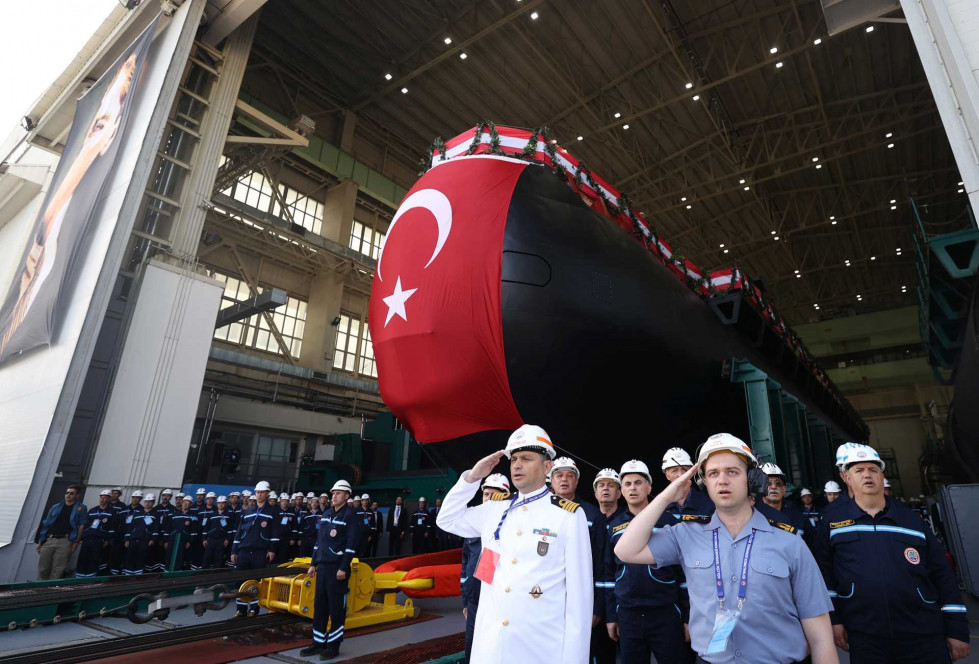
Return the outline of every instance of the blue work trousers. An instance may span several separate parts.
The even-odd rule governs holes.
[[[657,664],[689,664],[692,654],[689,645],[684,641],[683,623],[679,612],[673,605],[659,607],[635,608],[619,607],[618,614],[620,657],[621,664],[650,664],[650,655],[655,655]]]

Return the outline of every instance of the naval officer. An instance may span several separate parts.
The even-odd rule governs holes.
[[[593,574],[587,519],[578,504],[550,493],[543,482],[556,454],[549,435],[539,426],[523,425],[511,435],[505,449],[489,455],[463,474],[446,496],[437,520],[439,528],[464,538],[481,537],[483,546],[474,576],[482,581],[471,660],[472,664],[498,664],[502,662],[535,661],[543,657],[564,664],[585,664],[588,660],[593,610]],[[479,488],[481,479],[488,476],[504,454],[509,458],[514,496],[496,495],[494,500],[467,509],[467,505]]]

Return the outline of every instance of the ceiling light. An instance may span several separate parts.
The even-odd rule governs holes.
[[[685,88],[687,89],[691,89],[693,87],[693,83],[691,82],[689,82],[685,84]]]
[[[694,95],[692,98],[693,101],[699,101],[700,97],[700,95]]]
[[[887,146],[888,149],[890,149],[894,147],[894,143],[889,143]]]
[[[743,178],[742,177],[739,181],[740,184],[745,184],[746,180]]]
[[[957,182],[958,186],[963,186],[964,184],[964,182],[962,181]]]
[[[729,250],[728,249],[724,249],[723,253],[725,254],[729,253]]]
[[[578,137],[577,135],[577,140],[580,141],[584,140],[583,139],[583,136],[579,135]]]
[[[533,20],[537,20],[539,17],[538,11],[537,13],[536,11],[531,13],[530,18]]]
[[[460,58],[460,59],[464,60],[468,57],[466,53],[465,52],[461,52],[459,56]]]
[[[865,30],[866,33],[870,33],[874,31],[874,26],[870,25]]]
[[[797,277],[795,278],[801,278],[801,276],[803,275],[799,274],[794,275]]]
[[[794,269],[794,274],[799,274],[800,272],[800,270],[796,269],[795,271]]]
[[[776,232],[774,229],[772,232],[771,230],[771,235],[775,235],[776,233]]]
[[[452,41],[450,37],[446,37],[444,40],[444,44],[446,45],[450,45],[452,42]]]
[[[614,118],[617,119],[621,117],[621,113],[617,112],[614,114]]]
[[[775,236],[774,239],[775,241],[779,241],[779,236]]]
[[[890,199],[890,203],[892,204],[896,203],[896,199]]]
[[[957,193],[964,193],[964,189],[960,188],[957,191]]]
[[[817,170],[822,168],[822,164],[817,164],[816,167]]]
[[[748,191],[750,190],[750,186],[745,186],[744,189],[744,191]]]
[[[871,256],[870,259],[871,261],[875,261],[876,259],[876,257],[875,256]]]
[[[822,39],[820,38],[816,38],[813,43],[815,45],[819,45],[822,43]]]
[[[893,134],[892,132],[887,132],[889,133],[885,134],[885,138],[890,138],[894,135]]]
[[[770,54],[774,54],[778,52],[778,48],[773,46],[774,47],[770,48]]]
[[[687,197],[683,196],[685,197],[681,197],[681,202],[685,202],[687,199]]]
[[[781,62],[776,63],[775,67],[778,69],[782,68],[784,65],[784,63],[780,61]]]
[[[628,130],[629,128],[629,124],[625,124],[621,126],[623,130]]]
[[[408,89],[405,87],[404,86],[401,90],[402,94],[406,94],[408,93]]]
[[[834,219],[831,223],[831,225],[837,225],[838,222],[835,220]]]
[[[555,145],[557,144],[557,140],[555,139],[553,139],[549,142],[553,145]]]
[[[686,207],[686,209],[690,210],[692,207],[693,206],[688,204]]]
[[[812,162],[818,162],[819,158],[817,157],[813,157],[812,160]]]
[[[720,245],[719,243],[719,248],[724,248],[726,244],[722,243]]]
[[[385,79],[386,80],[391,81],[393,77],[390,73],[386,73],[384,77]]]
[[[831,220],[835,220],[835,216],[833,215],[832,215],[828,218]]]

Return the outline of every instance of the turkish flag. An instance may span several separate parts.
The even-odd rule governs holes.
[[[501,299],[501,272],[504,235],[510,203],[517,180],[529,164],[523,161],[486,155],[461,158],[439,163],[421,178],[409,192],[389,228],[383,252],[379,258],[369,306],[369,322],[377,365],[380,393],[386,404],[420,442],[441,441],[493,429],[516,429],[523,423],[509,387],[504,350]]]

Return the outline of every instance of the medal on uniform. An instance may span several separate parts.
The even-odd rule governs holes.
[[[542,557],[547,555],[549,547],[549,543],[545,540],[547,539],[543,537],[542,541],[538,542],[537,547],[537,554]]]
[[[338,532],[337,529],[333,528],[335,529],[331,529],[330,534],[329,532],[330,537],[334,538],[337,537]]]
[[[534,599],[538,599],[544,593],[539,585],[534,585],[529,593]]]

